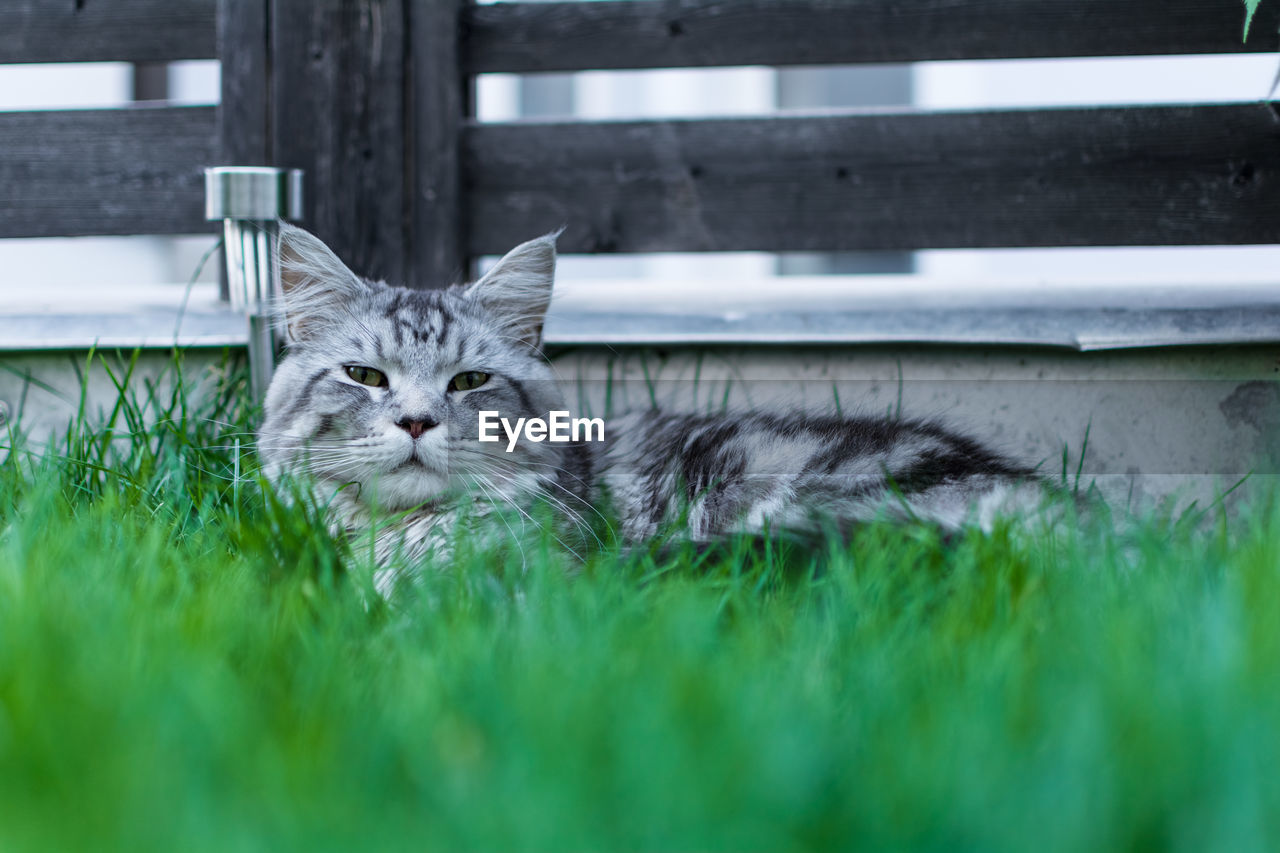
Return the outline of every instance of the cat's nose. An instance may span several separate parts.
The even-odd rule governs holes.
[[[407,416],[396,422],[397,426],[409,433],[412,438],[416,440],[423,435],[426,431],[431,429],[438,425],[438,422],[428,418],[412,418]]]

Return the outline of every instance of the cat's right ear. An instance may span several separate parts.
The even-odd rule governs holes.
[[[283,306],[276,311],[284,319],[291,340],[303,340],[325,322],[331,322],[343,313],[346,306],[362,294],[367,287],[322,241],[302,228],[279,222],[279,271],[283,294]]]
[[[543,322],[552,296],[556,259],[555,241],[563,229],[521,244],[507,253],[478,281],[466,289],[465,295],[483,305],[501,325],[505,326],[513,338],[536,348],[540,346]]]

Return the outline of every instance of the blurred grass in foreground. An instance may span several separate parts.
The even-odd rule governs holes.
[[[226,364],[196,404],[183,388],[133,387],[126,356],[116,368],[123,394],[107,428],[83,411],[62,443],[37,452],[16,437],[0,478],[0,850],[567,849],[797,850],[866,847],[1005,850],[1264,849],[1280,832],[1280,510],[1269,501],[1207,526],[1143,520],[1104,530],[1032,538],[1010,530],[943,543],[928,527],[872,525],[819,552],[737,541],[711,553],[597,551],[581,566],[544,540],[485,554],[464,551],[401,609],[365,605],[369,566],[331,540],[309,511],[265,499],[256,481],[242,375]]]

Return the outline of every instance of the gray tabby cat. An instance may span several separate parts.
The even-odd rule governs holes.
[[[281,271],[289,346],[269,388],[258,446],[267,476],[274,482],[299,475],[317,487],[339,529],[374,537],[383,593],[393,588],[398,570],[445,546],[464,519],[481,522],[496,508],[522,509],[541,498],[578,524],[606,494],[626,540],[643,540],[673,520],[685,518],[690,537],[706,542],[736,531],[812,529],[820,518],[848,523],[880,517],[920,517],[952,530],[970,523],[987,526],[997,514],[1036,505],[1046,492],[1031,470],[933,422],[765,413],[738,415],[686,415],[641,411],[610,420],[602,442],[516,442],[478,440],[480,411],[497,411],[512,422],[568,408],[540,350],[542,321],[551,297],[555,263],[554,234],[515,247],[474,285],[418,292],[360,279],[312,234],[282,224]]]

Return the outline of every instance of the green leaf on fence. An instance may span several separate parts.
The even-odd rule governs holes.
[[[1261,0],[1243,0],[1246,10],[1246,18],[1242,35],[1242,42],[1247,38],[1251,23],[1260,1]]]

